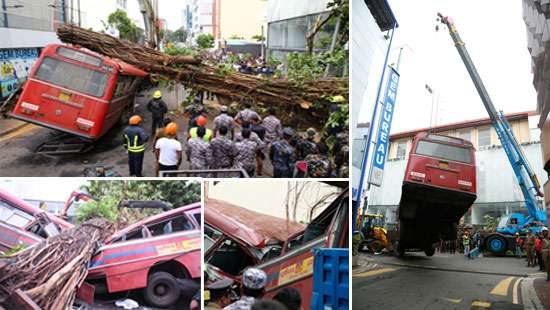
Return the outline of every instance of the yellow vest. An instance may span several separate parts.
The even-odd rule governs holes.
[[[205,135],[203,136],[203,140],[207,142],[208,142],[211,140],[213,133],[211,129],[205,128]],[[194,138],[198,137],[197,131],[198,127],[193,127],[189,132],[190,138]]]

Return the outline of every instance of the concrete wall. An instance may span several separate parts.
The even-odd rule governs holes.
[[[262,25],[264,28],[264,36],[266,36],[267,28],[266,17],[268,1],[266,0],[221,0],[220,19],[220,30],[222,39],[229,39],[230,36],[234,35],[238,35],[246,39],[252,39],[252,36],[262,34]]]
[[[267,22],[270,22],[288,19],[322,12],[327,11],[327,4],[331,1],[327,0],[294,0],[290,1],[286,0],[269,0],[267,8]]]

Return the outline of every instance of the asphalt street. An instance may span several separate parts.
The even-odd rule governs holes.
[[[534,277],[542,275],[534,268],[524,267],[524,259],[491,257],[468,260],[459,254],[437,254],[431,258],[419,253],[408,253],[406,258],[402,259],[389,256],[376,256],[361,254],[359,268],[354,269],[352,281],[353,287],[353,309],[529,309],[523,306],[529,302],[529,297],[533,292],[531,283]]]

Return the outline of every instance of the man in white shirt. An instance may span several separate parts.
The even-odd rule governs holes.
[[[165,136],[157,140],[155,147],[155,154],[159,164],[159,171],[177,170],[182,160],[182,146],[180,142],[176,140],[177,130],[177,123],[171,123],[166,126],[164,130]]]

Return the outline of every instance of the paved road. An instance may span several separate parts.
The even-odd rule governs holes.
[[[51,139],[59,134],[57,131],[34,125],[28,125],[0,137],[0,148],[2,152],[0,159],[0,176],[4,177],[25,176],[44,176],[81,177],[85,167],[102,166],[112,167],[112,171],[124,176],[128,176],[127,154],[121,145],[122,141],[121,134],[123,126],[113,128],[97,142],[92,150],[84,154],[80,154],[49,157],[34,154],[35,149],[42,143]],[[155,176],[155,157],[152,151],[153,147],[152,142],[148,142],[146,154],[145,152],[143,175],[149,177]],[[149,114],[145,109],[147,97],[137,97],[136,101],[138,105],[137,111],[140,115],[144,115],[142,126],[149,132],[151,126]],[[178,122],[179,128],[179,137],[185,137],[186,121],[179,115],[167,115]],[[272,166],[267,158],[264,162],[264,177],[272,177]],[[184,160],[179,168],[184,170],[189,168],[189,162]],[[207,126],[212,129],[212,123]]]
[[[524,309],[522,296],[530,293],[526,284],[531,281],[533,276],[539,275],[536,269],[524,267],[523,259],[507,258],[481,258],[469,261],[460,255],[439,255],[429,258],[419,253],[409,253],[406,259],[384,256],[370,256],[362,255],[360,261],[362,266],[354,270],[352,279],[353,285],[353,309]]]

